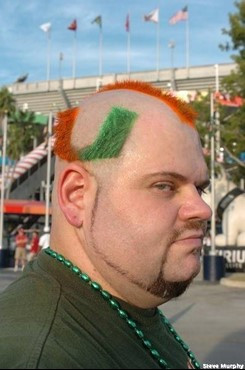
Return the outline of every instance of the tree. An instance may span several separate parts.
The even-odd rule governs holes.
[[[28,111],[17,110],[12,112],[9,118],[8,141],[7,155],[14,160],[19,160],[20,156],[25,154],[29,152],[29,151],[33,149],[33,139],[39,135],[40,130],[35,121],[35,113]]]
[[[245,151],[244,139],[245,137],[245,105],[237,108],[221,105],[216,103],[214,108],[219,110],[220,116],[220,126],[221,146],[225,148],[225,156],[228,160],[225,161],[224,166],[233,181],[238,184],[241,178],[245,178],[245,163],[239,159],[240,154]],[[232,50],[236,52],[236,55],[232,55],[232,59],[236,62],[237,69],[222,80],[221,89],[222,93],[226,94],[231,98],[238,96],[245,97],[245,0],[234,2],[238,11],[234,14],[229,14],[230,30],[223,29],[223,34],[227,35],[231,38],[230,42],[220,46],[225,51]],[[201,137],[204,147],[207,142],[207,137],[211,135],[210,114],[210,91],[207,96],[203,97],[199,95],[199,99],[193,102],[193,108],[198,112],[197,127]],[[211,158],[207,158],[208,164]]]
[[[12,93],[8,92],[10,91],[5,87],[4,87],[0,89],[0,124],[6,112],[9,114],[14,111],[15,111],[16,106],[15,105],[15,100]]]
[[[223,34],[228,35],[231,41],[225,44],[227,45],[221,45],[221,49],[226,51],[231,50],[235,51],[235,54],[231,56],[238,68],[234,71],[222,81],[222,86],[224,91],[232,96],[238,96],[245,97],[245,0],[235,1],[235,6],[238,10],[233,14],[229,14],[230,30],[223,29]],[[245,151],[244,138],[245,140],[245,105],[241,106],[241,107],[229,112],[228,108],[223,109],[227,115],[223,118],[222,133],[223,145],[227,148],[227,152],[232,154],[234,162],[236,165],[231,173],[233,180],[237,181],[241,178],[245,178],[245,166],[243,167],[235,158]]]

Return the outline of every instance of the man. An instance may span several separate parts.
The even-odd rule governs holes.
[[[201,195],[208,182],[208,173],[194,121],[195,115],[188,105],[143,82],[129,81],[108,86],[82,102],[81,106],[60,114],[56,132],[55,151],[57,155],[52,205],[51,247],[40,253],[36,261],[28,265],[22,278],[3,293],[0,302],[1,317],[0,336],[0,366],[20,368],[94,368],[99,369],[122,368],[196,368],[200,367],[191,351],[156,307],[183,293],[200,269],[200,254],[207,221],[211,215],[211,210],[202,200]]]
[[[39,246],[40,250],[43,249],[48,248],[50,244],[50,231],[49,227],[45,226],[43,232],[44,230],[44,234],[40,237],[39,242]]]
[[[26,262],[27,256],[26,252],[26,248],[28,240],[24,230],[22,226],[19,226],[17,230],[17,234],[15,238],[15,243],[16,247],[15,254],[15,264],[14,271],[16,272],[18,271],[18,267],[21,266],[22,270],[24,269]]]
[[[40,250],[39,247],[39,236],[37,231],[35,229],[32,234],[32,237],[30,245],[30,251],[28,255],[28,261],[30,261],[36,257]]]

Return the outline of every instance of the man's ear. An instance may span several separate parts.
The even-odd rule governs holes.
[[[89,173],[88,173],[80,162],[73,162],[68,165],[62,172],[59,179],[58,186],[58,198],[60,207],[64,215],[69,223],[73,226],[78,228],[82,226],[84,218],[85,204],[85,193],[87,194],[88,189],[91,181]]]

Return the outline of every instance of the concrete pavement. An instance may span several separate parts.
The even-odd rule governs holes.
[[[203,364],[203,368],[245,368],[245,289],[224,286],[218,283],[203,282],[201,273],[195,281],[184,295],[177,299],[169,302],[160,307],[164,313],[171,321],[176,329],[195,354],[199,361]],[[21,272],[16,273],[10,268],[6,269],[0,269],[0,292],[19,276]]]

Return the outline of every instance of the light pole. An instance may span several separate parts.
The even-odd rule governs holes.
[[[47,229],[49,228],[50,208],[50,190],[51,182],[50,178],[51,172],[51,165],[52,145],[52,124],[53,116],[52,112],[49,113],[48,130],[48,146],[47,165],[47,169],[46,188],[46,202],[45,221],[45,228]]]
[[[172,91],[176,90],[175,82],[174,67],[174,49],[176,44],[175,43],[173,40],[171,40],[168,45],[169,49],[170,47],[171,53],[171,89]]]
[[[3,249],[3,238],[4,218],[4,203],[5,183],[5,176],[6,160],[6,156],[7,136],[7,114],[5,114],[3,121],[3,141],[2,160],[2,166],[1,185],[1,195],[0,214],[0,250]]]

